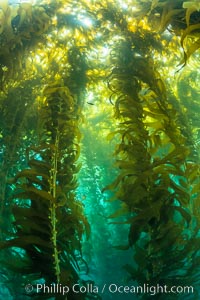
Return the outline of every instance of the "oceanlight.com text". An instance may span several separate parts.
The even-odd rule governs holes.
[[[115,284],[110,284],[109,287],[109,292],[114,294],[115,293],[119,293],[124,294],[128,293],[139,294],[148,294],[153,296],[160,293],[167,294],[171,293],[172,294],[183,294],[188,293],[186,294],[192,293],[190,294],[194,293],[194,289],[193,286],[172,286],[170,287],[166,285],[162,285],[156,284],[158,285],[153,285],[145,284],[141,286],[119,286]]]
[[[52,284],[48,285],[44,284],[38,284],[34,285],[28,284],[25,287],[26,292],[30,294],[30,293],[35,292],[39,294],[57,294],[66,295],[70,292],[73,292],[75,294],[91,293],[96,294],[102,294],[106,293],[115,294],[148,294],[152,296],[159,294],[194,294],[194,286],[176,286],[158,285],[160,284],[155,285],[145,284],[141,286],[137,286],[131,285],[132,286],[124,285],[118,285],[114,283],[106,284],[102,286],[98,286],[90,283],[90,284],[83,285],[79,284],[75,284],[70,287],[66,285],[58,284]]]

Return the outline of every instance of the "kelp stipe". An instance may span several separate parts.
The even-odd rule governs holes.
[[[124,266],[133,281],[137,281],[139,285],[147,284],[156,286],[156,284],[171,286],[190,285],[197,289],[199,281],[198,274],[200,268],[199,263],[199,206],[198,202],[199,194],[199,161],[194,148],[194,140],[188,146],[186,142],[190,132],[190,126],[186,121],[181,110],[177,110],[176,98],[170,99],[164,83],[154,64],[154,61],[146,56],[148,50],[137,52],[138,41],[129,35],[126,41],[122,39],[112,53],[111,61],[113,62],[112,73],[109,78],[109,87],[112,92],[112,100],[115,104],[115,117],[120,121],[118,129],[114,132],[121,140],[116,149],[117,163],[120,173],[115,182],[108,186],[107,189],[115,190],[117,199],[121,200],[129,210],[130,214],[126,221],[130,226],[128,241],[129,245],[133,250],[136,267],[129,264]],[[138,38],[145,40],[145,33],[138,27]],[[165,299],[166,295],[159,293],[154,297],[158,299]],[[126,53],[126,62],[121,59],[121,53]],[[149,299],[149,295],[142,295],[141,299]],[[170,299],[174,299],[173,295],[169,295]],[[121,215],[125,214],[121,209]]]
[[[35,98],[31,95],[32,87],[32,81],[28,80],[26,83],[26,90],[23,95],[21,93],[25,85],[24,83],[19,86],[12,87],[12,84],[6,94],[2,93],[0,97],[1,131],[0,143],[1,151],[1,175],[0,186],[1,184],[0,193],[0,213],[2,222],[1,225],[0,232],[1,238],[5,237],[10,229],[10,224],[6,222],[3,222],[4,218],[7,221],[12,218],[10,209],[11,207],[10,195],[12,188],[11,179],[22,166],[25,166],[23,151],[22,149],[24,145],[28,146],[29,145],[27,136],[31,136],[33,142],[35,137],[31,133],[33,130],[32,124],[36,121],[36,116],[34,102]],[[27,127],[27,118],[29,118],[29,124]],[[20,158],[21,162],[19,163]]]
[[[1,264],[13,273],[21,274],[21,280],[19,284],[25,285],[29,280],[34,285],[39,282],[51,285],[56,283],[67,285],[70,290],[68,296],[57,295],[53,292],[48,295],[37,295],[35,288],[29,296],[36,298],[49,298],[54,296],[58,299],[69,297],[73,299],[83,299],[89,298],[101,299],[98,295],[93,296],[91,292],[75,294],[71,288],[74,283],[85,284],[79,277],[79,264],[78,260],[81,256],[81,239],[83,234],[89,235],[89,225],[83,213],[82,203],[77,201],[73,192],[77,186],[75,175],[81,167],[76,164],[80,150],[80,133],[78,129],[78,122],[80,115],[80,96],[84,87],[85,81],[77,85],[72,73],[78,66],[77,60],[81,58],[81,54],[70,58],[69,51],[68,66],[70,60],[70,78],[65,74],[63,81],[55,70],[48,70],[47,82],[41,80],[45,87],[43,94],[37,90],[33,97],[35,101],[35,111],[38,116],[38,126],[33,128],[34,136],[32,142],[30,126],[25,134],[20,128],[31,118],[30,114],[26,115],[25,123],[21,122],[19,129],[19,136],[26,138],[27,142],[19,145],[18,149],[23,155],[26,149],[26,165],[17,163],[21,172],[16,172],[17,167],[8,174],[15,177],[6,182],[12,185],[13,203],[9,203],[12,214],[13,225],[10,232],[4,232],[5,237],[7,233],[6,241],[1,241],[0,247],[4,250],[8,248],[12,263],[7,262],[1,257]],[[20,63],[27,47],[33,47],[33,42],[46,41],[43,34],[49,26],[49,22],[43,23],[43,18],[39,18],[37,27],[33,18],[42,13],[46,19],[44,7],[35,6],[28,19],[25,11],[23,22],[15,29],[19,39],[23,36],[19,51]],[[13,120],[8,124],[9,130],[1,134],[13,137],[11,125],[18,122],[14,115],[21,109],[19,101],[12,99],[17,109],[12,109]],[[13,84],[12,80],[19,80],[18,73],[8,76],[2,75],[2,84],[8,88]],[[26,297],[23,287],[20,291],[14,291],[11,287],[10,292],[16,298],[19,292]],[[32,40],[24,41],[24,30],[31,33]],[[48,63],[55,64],[53,55],[49,58]],[[21,69],[22,65],[14,60],[15,67]],[[29,102],[23,108],[30,113]],[[10,150],[17,150],[9,143]],[[12,69],[12,65],[8,65],[8,70]],[[10,49],[10,56],[15,55]],[[22,80],[27,77],[26,71]],[[70,92],[67,84],[72,87]],[[63,60],[66,65],[66,55]],[[25,100],[20,93],[20,99]],[[8,156],[13,151],[7,151]],[[2,197],[5,193],[2,188]],[[74,51],[79,49],[74,46]],[[12,168],[12,162],[8,167]],[[7,199],[4,205],[8,205]],[[83,67],[83,78],[85,70]],[[5,181],[3,188],[7,185]],[[65,55],[68,53],[65,48]],[[7,112],[5,106],[3,110]],[[79,69],[79,78],[81,78]]]
[[[13,198],[15,199],[16,204],[13,208],[13,212],[15,228],[14,238],[6,242],[1,242],[1,248],[8,247],[16,247],[25,251],[23,257],[20,257],[16,267],[20,273],[26,275],[25,281],[31,280],[33,282],[43,281],[47,284],[59,283],[64,284],[70,287],[79,280],[78,271],[79,268],[76,256],[76,251],[80,251],[80,243],[81,237],[86,228],[88,228],[88,224],[83,214],[81,203],[75,199],[73,191],[76,187],[76,180],[74,176],[77,171],[76,161],[78,157],[78,152],[79,133],[77,127],[77,120],[75,110],[75,101],[68,88],[60,82],[56,82],[48,84],[44,90],[44,103],[41,109],[39,118],[40,124],[39,141],[38,145],[32,146],[27,149],[27,156],[28,168],[21,171],[15,176],[15,183],[16,187]],[[74,296],[69,294],[70,299],[84,299],[85,295]],[[25,262],[25,268],[21,261]]]

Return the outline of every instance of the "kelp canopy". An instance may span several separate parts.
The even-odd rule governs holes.
[[[100,231],[94,234],[102,236],[114,260],[122,250],[131,251],[131,260],[127,259],[116,271],[122,274],[122,267],[126,272],[128,284],[143,285],[194,286],[193,294],[168,294],[167,299],[199,299],[200,251],[200,179],[199,160],[200,120],[199,89],[200,1],[145,0],[115,1],[107,0],[31,1],[9,2],[5,0],[0,3],[0,149],[1,166],[0,181],[1,241],[1,279],[8,289],[10,297],[17,300],[26,298],[24,287],[28,282],[32,284],[30,296],[36,299],[101,299],[100,294],[90,291],[82,293],[73,293],[71,288],[76,284],[85,286],[95,280],[82,274],[82,270],[88,271],[94,262],[94,253],[88,253],[93,249],[102,256],[95,238],[86,241],[90,234],[90,227]],[[53,291],[47,294],[37,292],[37,282],[48,285],[59,284],[70,287],[70,291],[66,296]],[[77,177],[88,185],[88,202],[78,195]],[[120,242],[116,245],[117,232],[109,240],[109,227],[115,224]],[[158,293],[153,297],[157,299],[166,299],[166,294]],[[113,196],[103,203],[102,198],[105,193]],[[149,294],[137,294],[140,299],[149,299]],[[84,259],[82,249],[87,252],[88,261]],[[123,226],[129,227],[124,239]],[[99,226],[99,216],[106,223]],[[107,275],[113,273],[115,261]],[[109,162],[112,150],[114,163]],[[112,177],[108,175],[112,167]],[[102,282],[110,282],[105,277]],[[108,294],[106,299],[113,299]]]

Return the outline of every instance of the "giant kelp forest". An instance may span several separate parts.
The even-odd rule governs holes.
[[[0,299],[66,299],[71,300],[108,299],[199,299],[200,263],[200,173],[199,165],[200,137],[200,92],[199,87],[200,1],[166,0],[79,0],[8,1],[2,0],[0,4],[0,213]],[[157,293],[153,296],[147,293],[129,294],[112,293],[107,290],[103,293],[86,288],[82,293],[74,293],[72,288],[75,284],[85,287],[93,285],[100,286],[112,283],[125,286],[161,285],[174,286],[194,286],[194,293]],[[66,296],[53,290],[48,293],[37,289],[37,284],[52,286],[57,285],[70,287]]]

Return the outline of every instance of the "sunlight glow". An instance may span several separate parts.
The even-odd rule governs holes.
[[[110,49],[107,47],[103,47],[102,50],[102,54],[104,57],[108,55],[110,53]]]
[[[78,18],[82,24],[86,26],[87,27],[91,27],[93,23],[91,19],[83,15],[79,14],[78,17]]]

